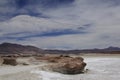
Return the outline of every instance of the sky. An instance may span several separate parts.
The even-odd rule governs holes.
[[[47,49],[80,49],[103,48],[111,46],[120,47],[120,0],[0,0],[0,43],[6,42],[17,43],[27,45],[31,45],[36,46],[40,48]]]

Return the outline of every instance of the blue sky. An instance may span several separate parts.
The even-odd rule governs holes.
[[[120,30],[120,0],[0,0],[0,43],[7,42],[17,43],[29,45],[33,45],[41,48],[50,49],[77,49],[96,48],[102,48],[110,46],[116,46],[120,47],[120,36],[119,38]]]

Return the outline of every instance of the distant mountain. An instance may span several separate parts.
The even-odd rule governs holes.
[[[98,48],[93,49],[89,49],[77,50],[46,50],[47,53],[51,53],[52,55],[52,53],[57,54],[62,54],[60,53],[65,54],[74,54],[87,53],[112,53],[110,54],[115,53],[120,54],[120,48],[118,47],[111,47],[113,46],[107,48],[101,49],[96,49]]]
[[[41,49],[33,46],[26,46],[18,44],[8,43],[3,43],[1,44],[0,45],[0,54],[35,54],[44,53],[44,50]]]
[[[0,54],[25,54],[23,55],[28,54],[34,54],[32,55],[37,54],[73,54],[88,53],[111,53],[111,54],[115,53],[120,54],[120,48],[118,47],[112,47],[112,46],[107,48],[101,49],[96,49],[98,48],[93,49],[89,49],[79,50],[45,50],[32,46],[28,45],[24,45],[9,43],[3,43],[1,44],[0,45]]]
[[[79,50],[82,52],[86,52],[99,53],[105,53],[109,52],[120,51],[120,48],[118,47],[112,47],[111,45],[111,47],[100,49],[97,48],[93,49],[89,49]]]
[[[104,50],[109,51],[120,51],[120,48],[118,47],[114,47],[110,46],[110,47],[104,49]]]

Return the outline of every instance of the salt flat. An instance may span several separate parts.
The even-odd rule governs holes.
[[[38,74],[41,79],[39,80],[119,80],[120,78],[120,68],[119,70],[120,66],[120,62],[119,64],[120,60],[120,55],[114,56],[110,56],[106,55],[108,56],[93,56],[95,57],[89,56],[82,56],[85,58],[85,62],[87,62],[87,67],[85,68],[89,70],[84,74],[70,75],[66,75],[52,72],[38,71],[34,71],[34,73]]]
[[[119,70],[120,66],[120,55],[108,56],[109,55],[105,56],[83,56],[87,65],[86,69],[88,69],[88,71],[87,72],[83,74],[71,75],[66,75],[54,72],[49,72],[43,71],[32,66],[23,67],[17,66],[19,67],[15,66],[17,67],[8,66],[3,68],[0,67],[0,80],[119,80],[120,78],[120,68]],[[9,70],[13,71],[10,73]],[[7,74],[8,72],[9,74]]]

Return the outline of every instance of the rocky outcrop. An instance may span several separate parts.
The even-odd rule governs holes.
[[[3,64],[15,66],[18,64],[15,58],[3,58]]]
[[[57,62],[46,66],[45,65],[43,69],[46,69],[51,70],[57,72],[59,72],[65,74],[76,74],[83,73],[84,69],[86,65],[85,61],[84,63],[83,61],[85,60],[81,57],[61,57],[57,58],[53,58],[55,59],[52,61]]]
[[[49,68],[52,68],[50,70],[57,72],[59,72],[65,74],[76,74],[83,73],[84,68],[86,65],[87,64],[83,62],[81,63],[60,63],[49,65]]]
[[[4,59],[0,57],[0,65],[2,65],[4,60],[2,60]]]

